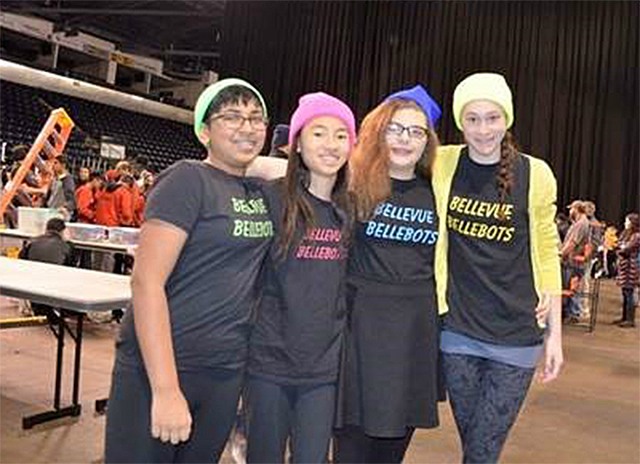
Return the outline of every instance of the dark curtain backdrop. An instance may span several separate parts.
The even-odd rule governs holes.
[[[237,76],[250,80],[265,94],[273,123],[287,122],[300,94],[321,90],[337,95],[351,104],[359,121],[389,92],[420,82],[443,106],[444,114],[437,130],[443,142],[450,143],[462,141],[451,116],[452,93],[458,82],[472,72],[493,71],[504,74],[514,93],[515,113],[514,133],[523,151],[548,160],[558,179],[560,208],[577,198],[594,200],[600,218],[620,224],[626,212],[639,210],[639,48],[639,2],[426,2],[266,2],[228,1],[222,47],[222,77]]]

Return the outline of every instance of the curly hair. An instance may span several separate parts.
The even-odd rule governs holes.
[[[358,220],[365,221],[371,217],[376,206],[391,195],[391,180],[389,174],[389,150],[386,140],[385,131],[393,116],[399,109],[410,108],[422,111],[418,105],[412,101],[400,99],[382,102],[365,117],[361,126],[357,143],[349,160],[350,176],[349,190],[355,197],[355,213]],[[431,178],[432,168],[439,140],[433,128],[428,126],[428,140],[424,151],[415,168],[416,174],[427,179]]]

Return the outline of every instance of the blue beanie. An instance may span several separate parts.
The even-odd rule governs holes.
[[[417,85],[412,88],[399,91],[387,96],[384,101],[396,100],[401,99],[413,101],[421,108],[427,117],[428,121],[433,128],[436,125],[442,114],[440,107],[436,101],[429,95],[425,88],[420,85]]]

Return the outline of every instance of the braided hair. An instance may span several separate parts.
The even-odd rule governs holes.
[[[507,198],[511,193],[515,184],[514,163],[519,152],[518,146],[514,136],[507,130],[501,144],[501,153],[496,180],[496,185],[499,195],[499,202],[501,206],[499,209],[501,221],[505,219],[504,214],[504,210],[502,207],[506,202]]]

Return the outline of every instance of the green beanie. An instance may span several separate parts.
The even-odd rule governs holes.
[[[208,86],[200,95],[196,103],[194,110],[194,133],[198,138],[205,125],[204,117],[210,105],[215,99],[221,91],[229,87],[236,86],[244,87],[248,89],[256,95],[262,107],[265,117],[267,117],[267,108],[264,99],[257,89],[249,83],[241,79],[235,78],[226,78]]]

